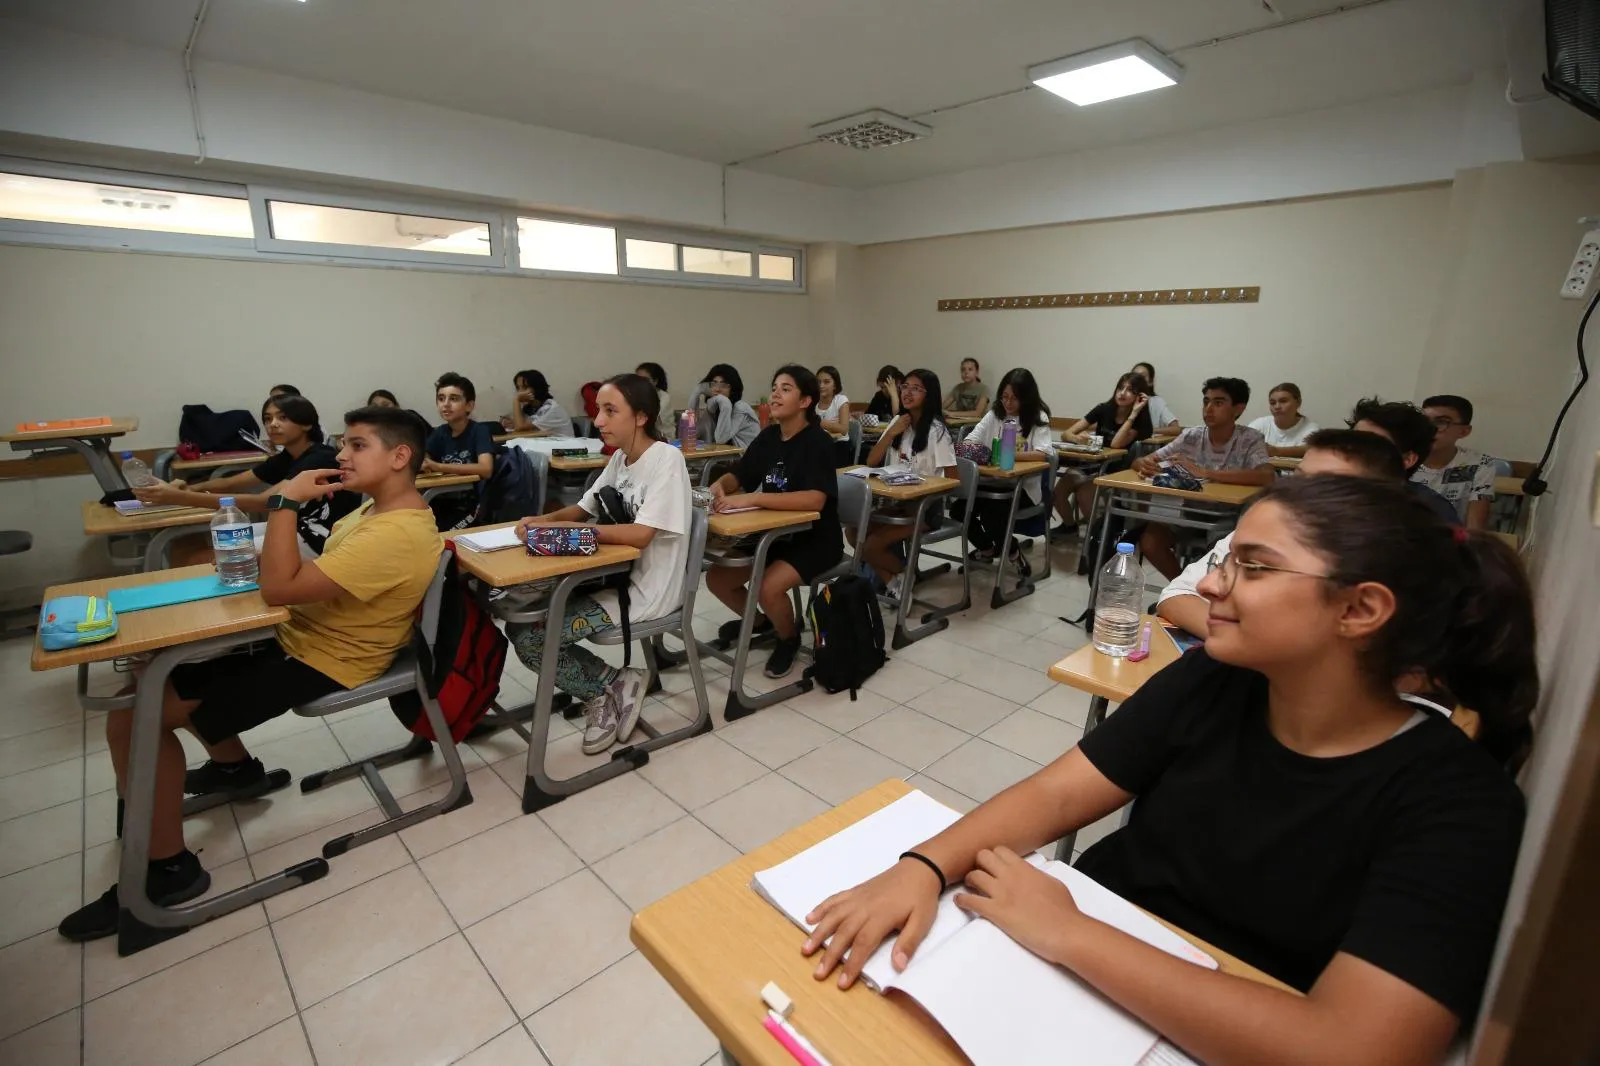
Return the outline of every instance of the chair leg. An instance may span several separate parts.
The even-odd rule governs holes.
[[[369,764],[377,768],[386,768],[412,759],[425,757],[432,751],[433,745],[428,739],[414,735],[405,745],[352,763],[306,775],[301,779],[300,787],[303,794],[315,791],[327,785],[363,776],[363,768]]]

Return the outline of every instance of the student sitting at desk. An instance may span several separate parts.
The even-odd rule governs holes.
[[[553,524],[590,524],[604,509],[600,497],[616,494],[632,520],[595,526],[600,543],[627,545],[641,550],[628,575],[628,619],[638,621],[654,620],[679,608],[687,556],[692,503],[690,483],[682,452],[657,438],[658,396],[650,382],[634,373],[611,377],[598,391],[595,429],[605,443],[617,449],[579,504],[519,522],[518,535],[525,540],[529,528]],[[587,705],[581,750],[594,755],[631,736],[642,708],[647,674],[640,668],[614,668],[580,643],[593,634],[620,626],[624,616],[618,593],[610,589],[571,595],[557,633],[561,645],[554,683],[560,690]],[[506,633],[523,665],[537,672],[542,666],[548,621],[507,624]]]
[[[1438,395],[1423,400],[1422,411],[1436,427],[1437,435],[1433,448],[1411,477],[1451,502],[1468,528],[1487,529],[1494,494],[1495,460],[1481,452],[1459,447],[1459,442],[1471,434],[1474,406],[1466,398],[1455,395]]]
[[[400,409],[401,407],[394,393],[386,389],[376,389],[370,394],[367,402],[367,406],[380,406]],[[405,409],[420,421],[428,432],[432,431],[432,426],[425,417],[413,409]]]
[[[743,391],[742,379],[737,369],[727,364],[715,364],[691,396],[690,406],[696,409],[700,417],[708,419],[698,427],[699,439],[719,444],[731,444],[741,448],[747,448],[761,430],[759,418],[754,409],[742,399]]]
[[[957,905],[992,922],[1025,948],[1070,971],[1203,1062],[1437,1064],[1460,1028],[1470,1026],[1484,988],[1522,832],[1524,801],[1505,764],[1527,748],[1538,687],[1531,592],[1516,555],[1493,537],[1450,528],[1400,487],[1366,479],[1324,476],[1280,479],[1244,514],[1232,551],[1200,585],[1213,621],[1208,643],[1161,671],[1065,756],[987,802],[874,879],[822,902],[806,919],[815,925],[802,951],[824,951],[814,973],[822,980],[848,955],[839,983],[847,987],[889,932],[902,930],[892,962],[900,970],[929,929],[944,884],[966,884]],[[1306,993],[1302,996],[1182,961],[1079,913],[1066,887],[1018,858],[1131,802],[1131,820],[1082,854],[1076,868],[1144,909]],[[1396,696],[1395,681],[1416,667],[1441,678],[1483,718],[1480,740]]]
[[[438,497],[431,503],[440,531],[453,530],[472,517],[486,481],[492,475],[495,446],[491,425],[474,421],[472,417],[475,406],[475,386],[471,380],[455,372],[447,372],[436,381],[436,404],[442,423],[428,434],[423,473],[474,475],[480,479],[476,492],[449,493]]]
[[[1198,478],[1223,484],[1268,485],[1275,479],[1262,433],[1237,424],[1247,405],[1251,390],[1246,382],[1236,378],[1218,377],[1207,380],[1203,387],[1203,426],[1182,430],[1177,439],[1133,463],[1133,468],[1143,476],[1154,477],[1167,462]],[[1175,551],[1177,537],[1173,527],[1156,522],[1146,525],[1139,546],[1146,559],[1169,580],[1181,570]]]
[[[867,460],[867,466],[907,469],[926,477],[933,476],[957,477],[957,469],[953,438],[939,408],[940,382],[932,370],[918,368],[908,372],[900,387],[901,411],[878,438]],[[888,588],[890,598],[898,600],[900,592],[898,578],[904,566],[893,549],[914,533],[910,525],[873,522],[862,547],[862,558]],[[931,507],[926,516],[929,525],[937,525],[940,519]],[[848,532],[853,544],[854,529]]]
[[[514,375],[515,398],[512,415],[501,420],[502,428],[509,431],[541,430],[556,436],[569,437],[575,435],[571,417],[552,395],[545,375],[539,370],[523,370]]]
[[[1182,428],[1179,419],[1166,402],[1156,391],[1156,378],[1153,365],[1147,362],[1138,362],[1131,367],[1131,372],[1143,376],[1148,385],[1149,391],[1148,409],[1154,433],[1176,433]]]
[[[1267,442],[1269,454],[1274,457],[1296,457],[1304,455],[1306,440],[1321,427],[1300,414],[1301,392],[1297,384],[1286,382],[1274,387],[1269,393],[1269,414],[1253,421],[1249,427],[1263,434]]]
[[[1126,449],[1152,435],[1153,427],[1149,406],[1152,399],[1148,382],[1138,372],[1128,372],[1119,377],[1110,400],[1097,405],[1064,432],[1064,439],[1088,445],[1090,433],[1102,437],[1102,447],[1110,449]],[[1089,520],[1094,494],[1093,477],[1065,469],[1058,478],[1054,492],[1054,508],[1064,524],[1063,529],[1070,533],[1076,530],[1072,507],[1076,498],[1077,513],[1085,523]]]
[[[981,381],[979,361],[971,357],[961,360],[959,367],[960,380],[943,399],[943,410],[950,412],[974,412],[986,408],[990,401],[989,388]]]
[[[248,513],[265,513],[274,486],[308,470],[339,469],[337,452],[325,442],[316,407],[302,396],[285,393],[263,405],[261,417],[267,439],[281,449],[245,472],[205,481],[191,488],[181,481],[155,483],[132,491],[141,502],[150,505],[170,505],[217,509],[223,496],[233,496],[237,508]],[[359,504],[359,494],[337,490],[302,507],[297,515],[296,532],[310,558],[321,553],[334,525]],[[190,554],[179,566],[208,560],[208,549]]]
[[[267,774],[238,738],[240,733],[342,688],[355,688],[381,675],[411,636],[415,612],[433,578],[442,545],[427,506],[413,484],[422,462],[423,437],[417,421],[402,411],[371,407],[349,411],[337,469],[309,469],[278,485],[270,502],[269,533],[260,561],[259,591],[268,604],[290,606],[290,618],[277,626],[276,637],[218,658],[177,666],[166,683],[147,884],[149,897],[164,906],[189,901],[207,892],[211,878],[184,842],[182,815],[183,794],[228,793],[240,798],[259,795]],[[340,492],[372,499],[336,525],[320,558],[307,562],[296,549],[293,536],[298,510]],[[118,933],[118,897],[115,885],[94,902],[69,915],[59,926],[60,935],[79,942]],[[120,794],[125,786],[133,712],[109,711],[106,730]],[[181,727],[197,735],[211,760],[186,775],[184,751],[175,731]],[[181,931],[140,927],[137,947],[149,946]]]
[[[1407,479],[1406,488],[1452,525],[1462,525],[1462,519],[1450,502],[1414,477],[1432,448],[1437,432],[1432,421],[1414,404],[1401,401],[1385,402],[1375,396],[1358,402],[1345,424],[1351,428],[1385,437],[1400,450]]]
[[[660,364],[652,361],[639,363],[635,373],[651,382],[657,391],[660,409],[657,421],[657,439],[669,441],[676,439],[677,432],[666,372]]]
[[[877,390],[868,404],[865,414],[877,418],[882,425],[901,413],[900,388],[904,376],[895,365],[883,365],[880,369],[875,380]]]
[[[963,439],[989,448],[1000,437],[1004,423],[1010,419],[1020,426],[1015,457],[1017,461],[1047,461],[1052,438],[1049,407],[1041,400],[1034,376],[1025,367],[1010,370],[1001,380],[995,404]],[[1008,520],[1011,504],[1009,500],[976,499],[968,538],[974,547],[970,557],[976,561],[989,561],[995,557]],[[1021,578],[1030,576],[1032,568],[1014,536],[1008,548],[1010,563]],[[1032,475],[1025,480],[1022,490],[1031,505],[1037,505],[1041,499],[1043,475]]]
[[[820,391],[818,378],[805,368],[794,364],[781,366],[773,378],[769,403],[773,421],[750,445],[733,470],[712,484],[713,510],[726,511],[749,507],[821,512],[817,523],[772,545],[758,595],[760,610],[752,634],[773,630],[778,641],[765,667],[766,677],[782,678],[792,670],[802,637],[789,600],[790,589],[811,585],[818,575],[839,564],[844,550],[837,500],[838,492],[832,438],[820,427],[817,407]],[[719,600],[742,617],[747,594],[743,570],[716,566],[707,573],[707,587]],[[740,622],[737,618],[719,627],[718,638],[730,644],[739,636]]]

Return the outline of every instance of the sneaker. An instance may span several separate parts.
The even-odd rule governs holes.
[[[253,794],[252,790],[262,789],[268,779],[262,763],[258,758],[251,757],[237,764],[220,764],[210,759],[201,766],[185,772],[184,789],[186,795],[208,795],[217,793],[240,794]]]
[[[787,639],[779,638],[766,664],[764,672],[766,677],[775,679],[785,677],[792,671],[801,642],[798,632],[794,637]]]
[[[1030,579],[1032,572],[1031,564],[1023,553],[1019,550],[1013,549],[1009,559],[1010,564],[1019,578],[1023,580]]]
[[[624,742],[630,737],[636,726],[642,710],[645,689],[648,682],[648,673],[644,669],[627,667],[621,669],[609,688],[616,713],[615,741]]]
[[[893,604],[898,605],[901,599],[901,595],[904,584],[904,577],[903,573],[894,576],[885,586],[882,595]]]
[[[146,889],[155,903],[166,906],[187,902],[204,894],[211,886],[211,877],[192,852],[185,851],[174,862],[172,870],[148,875]],[[120,909],[117,886],[113,884],[102,896],[69,915],[59,924],[58,931],[64,938],[76,942],[85,942],[109,937],[118,934]],[[175,929],[170,931],[174,935],[185,930]]]
[[[720,624],[717,633],[717,642],[725,648],[733,646],[737,642],[741,626],[741,619],[734,619]],[[770,632],[773,627],[771,621],[764,615],[758,613],[752,627],[752,643],[761,636]]]
[[[588,701],[585,707],[585,715],[581,749],[585,755],[593,755],[604,751],[614,743],[617,734],[618,716],[612,691],[609,685],[601,694]]]
[[[970,562],[979,563],[987,563],[991,562],[995,559],[996,555],[995,551],[990,548],[978,548],[970,551],[967,558]]]

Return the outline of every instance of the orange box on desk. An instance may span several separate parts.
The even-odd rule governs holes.
[[[46,421],[36,421],[19,423],[16,428],[16,433],[31,433],[45,431],[78,430],[112,427],[112,419],[108,417],[98,417],[96,418],[70,419]]]

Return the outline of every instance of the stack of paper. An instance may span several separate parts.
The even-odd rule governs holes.
[[[517,527],[513,525],[495,529],[458,535],[453,538],[457,545],[479,552],[490,552],[524,546],[523,542],[517,537]]]
[[[180,505],[148,505],[136,500],[116,500],[113,505],[118,514],[124,516],[140,516],[183,509]]]

